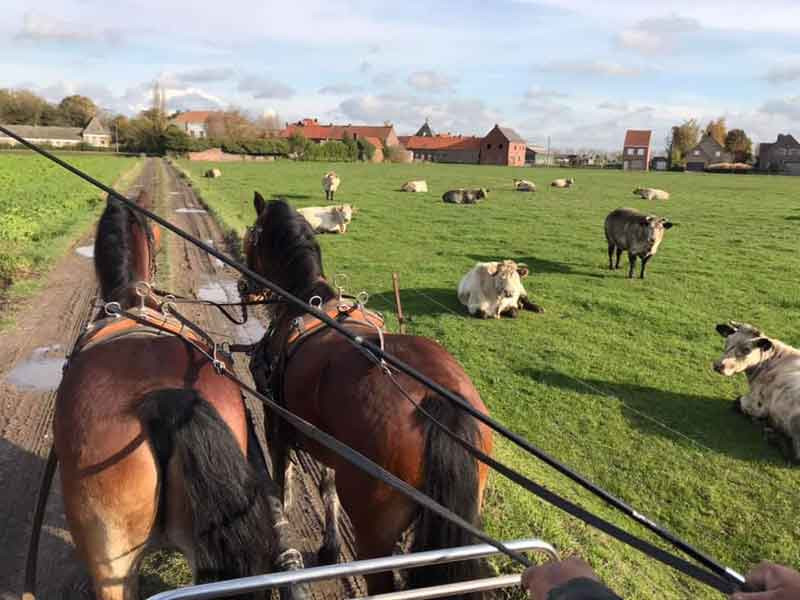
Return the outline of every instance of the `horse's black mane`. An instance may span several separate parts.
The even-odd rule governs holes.
[[[323,302],[333,297],[333,291],[328,285],[320,280],[324,275],[321,252],[312,228],[304,217],[283,200],[272,200],[267,203],[258,220],[259,232],[258,250],[267,270],[265,276],[293,294],[305,300],[314,295],[321,295]]]
[[[121,301],[126,297],[127,289],[134,281],[132,254],[134,250],[130,228],[132,224],[138,224],[146,233],[148,229],[144,219],[117,199],[109,196],[105,210],[98,224],[94,248],[94,258],[95,270],[100,284],[103,301]]]

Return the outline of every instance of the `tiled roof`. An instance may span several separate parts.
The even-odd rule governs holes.
[[[517,133],[517,132],[510,128],[497,126],[497,128],[506,138],[509,142],[526,144],[525,140]]]
[[[306,126],[294,124],[288,126],[280,133],[281,137],[289,137],[296,133],[302,135],[307,139],[314,140],[340,140],[344,138],[345,133],[359,137],[385,139],[392,133],[393,126],[361,126],[319,125],[315,124]]]
[[[26,139],[70,140],[78,141],[82,141],[82,128],[72,127],[42,126],[12,125],[4,125],[7,129]],[[0,138],[9,138],[0,132]]]
[[[98,135],[110,135],[110,131],[105,127],[99,119],[95,115],[91,120],[84,130],[83,129],[83,134]]]
[[[438,135],[434,136],[401,136],[399,139],[401,143],[406,149],[414,151],[431,150],[479,150],[481,141],[481,138],[470,136],[451,136]]]
[[[652,130],[627,130],[625,137],[624,146],[627,147],[642,147],[649,148],[652,134]]]
[[[174,123],[205,123],[209,117],[218,113],[218,111],[188,111],[179,114],[170,121]]]

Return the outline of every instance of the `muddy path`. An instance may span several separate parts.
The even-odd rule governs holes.
[[[0,558],[0,600],[18,599],[21,595],[27,546],[30,533],[33,508],[47,456],[52,442],[51,425],[55,392],[61,377],[61,370],[66,356],[91,311],[97,289],[92,264],[92,232],[87,232],[51,270],[41,291],[19,307],[14,326],[0,334]],[[41,539],[38,578],[41,599],[70,597],[69,587],[80,579],[81,572],[67,529],[59,490],[60,486],[56,476],[51,493]],[[124,191],[131,195],[144,186],[151,186],[156,163],[148,160],[136,181]]]
[[[220,302],[239,300],[236,284],[238,277],[237,272],[175,235],[170,235],[167,245],[169,254],[170,274],[162,284],[177,294]],[[165,217],[186,231],[230,256],[236,254],[219,225],[197,198],[192,189],[167,162],[160,162],[164,182],[162,193],[167,199]],[[318,490],[321,472],[314,460],[302,461],[303,476],[300,469],[296,469],[293,490],[295,501],[287,517],[294,528],[295,542],[306,558],[306,566],[313,566],[316,552],[322,541],[324,515]],[[245,326],[234,325],[213,308],[189,306],[180,310],[219,341],[242,344],[258,341],[264,333],[263,318],[257,311],[251,311],[250,318]],[[359,579],[315,585],[314,599],[352,597],[363,593],[363,582]],[[264,412],[260,403],[247,397],[246,402],[251,413],[262,449],[266,450],[264,433]],[[349,524],[344,516],[342,529],[345,540],[343,560],[352,560],[354,544]],[[236,355],[235,360],[236,373],[252,385],[245,355]]]

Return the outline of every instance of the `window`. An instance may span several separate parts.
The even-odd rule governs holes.
[[[643,148],[639,148],[637,151],[637,154],[641,156],[642,155],[644,155],[644,150]]]
[[[489,142],[486,147],[488,151],[489,148],[490,150],[492,146]]]
[[[502,150],[503,148],[503,144],[499,144],[498,147],[498,149]]]
[[[692,154],[694,155],[692,156],[698,156],[700,155],[700,151],[698,150],[694,150]]]
[[[715,151],[715,157],[720,157],[721,155],[721,151]]]

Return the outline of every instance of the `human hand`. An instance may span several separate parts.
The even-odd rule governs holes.
[[[800,596],[800,573],[793,569],[764,560],[747,574],[744,589],[731,595],[731,600],[797,600]]]
[[[529,597],[533,600],[545,600],[551,590],[573,579],[580,578],[589,579],[600,582],[599,578],[588,563],[579,557],[571,557],[563,561],[551,562],[541,565],[528,568],[523,574],[521,581],[523,588],[527,590]]]

